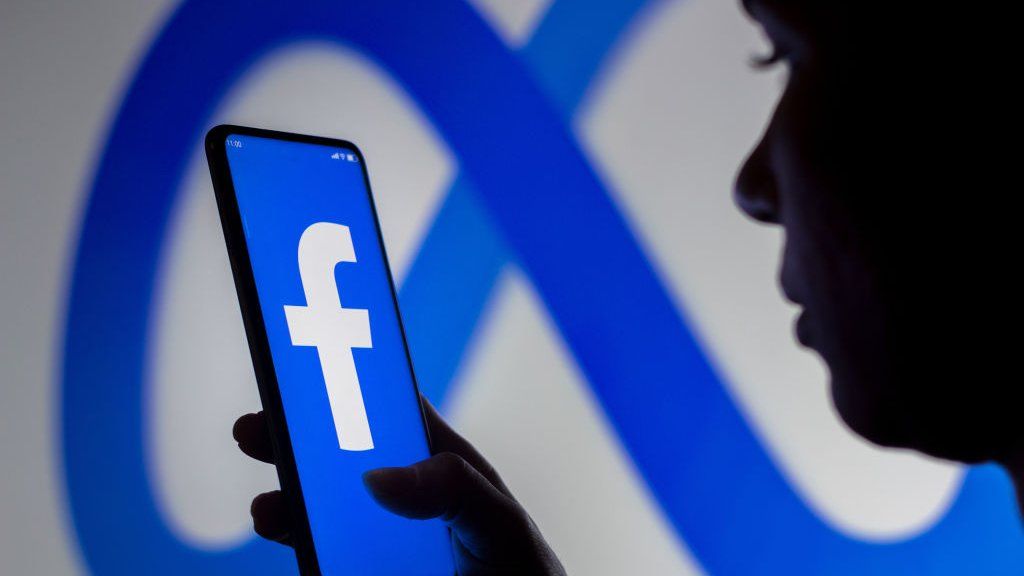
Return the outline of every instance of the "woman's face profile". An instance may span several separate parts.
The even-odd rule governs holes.
[[[842,114],[840,95],[830,93],[836,70],[841,64],[838,53],[817,41],[826,26],[835,25],[823,15],[810,13],[801,3],[776,0],[750,0],[744,4],[750,15],[761,25],[774,50],[759,66],[784,65],[788,71],[786,86],[770,122],[738,175],[735,195],[738,206],[755,220],[781,226],[786,233],[779,283],[786,297],[803,308],[795,327],[798,341],[822,355],[831,370],[833,399],[844,420],[859,433],[881,443],[897,443],[876,410],[886,391],[876,385],[884,379],[885,342],[877,274],[849,207],[844,201],[844,192],[836,160],[844,151],[836,132],[842,125],[833,117]]]
[[[784,65],[789,70],[786,86],[766,130],[737,175],[735,201],[751,218],[784,228],[785,242],[779,281],[787,297],[804,308],[795,328],[799,341],[821,355],[830,368],[832,399],[841,417],[855,432],[880,445],[914,448],[938,456],[970,462],[1003,458],[1016,448],[1019,393],[1007,380],[996,346],[979,320],[988,308],[1005,312],[1011,301],[1001,300],[987,282],[988,271],[972,263],[982,251],[997,254],[998,243],[983,243],[986,227],[972,226],[967,216],[981,202],[973,191],[980,185],[978,140],[955,129],[961,110],[945,108],[939,122],[919,102],[971,102],[961,92],[978,92],[970,83],[953,90],[922,55],[929,47],[918,11],[907,9],[906,21],[892,9],[883,11],[864,2],[801,0],[743,0],[744,9],[761,26],[775,51],[759,65]],[[938,201],[947,192],[956,202]]]

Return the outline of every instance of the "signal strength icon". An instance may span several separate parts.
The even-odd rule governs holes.
[[[343,159],[344,159],[344,155],[338,152],[336,152],[331,155],[331,158],[336,160]]]

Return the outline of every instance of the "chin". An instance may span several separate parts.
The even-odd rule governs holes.
[[[897,448],[910,448],[911,438],[896,405],[883,401],[874,394],[850,385],[839,378],[833,377],[831,385],[833,404],[842,421],[857,435],[879,446]]]
[[[916,394],[894,387],[864,386],[834,378],[832,382],[832,397],[836,410],[844,422],[853,432],[874,444],[889,448],[911,449],[936,458],[974,464],[1002,459],[1009,449],[1008,440],[1013,434],[1002,426],[1007,422],[988,410],[931,392]]]

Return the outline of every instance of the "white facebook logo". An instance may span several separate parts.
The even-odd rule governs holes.
[[[298,264],[306,299],[306,306],[283,306],[293,346],[312,346],[317,348],[339,445],[342,450],[365,451],[374,447],[353,355],[352,348],[372,348],[368,311],[363,309],[346,309],[341,306],[334,270],[337,264],[343,262],[357,262],[349,228],[339,224],[320,222],[308,227],[301,236],[298,248]]]

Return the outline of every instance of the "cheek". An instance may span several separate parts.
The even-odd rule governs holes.
[[[861,435],[877,443],[898,446],[903,440],[903,402],[889,374],[884,311],[880,305],[882,297],[872,279],[873,273],[858,250],[842,241],[846,236],[841,225],[830,227],[821,223],[834,223],[840,220],[812,199],[789,211],[783,221],[787,234],[782,273],[795,279],[792,283],[801,286],[805,314],[801,321],[800,331],[829,367],[833,400],[844,421]],[[815,191],[810,187],[799,190],[790,187],[790,198],[796,200],[801,194]]]
[[[827,200],[830,192],[827,184],[814,160],[819,152],[815,150],[816,137],[810,104],[814,100],[808,92],[808,84],[796,77],[792,77],[779,103],[771,128],[771,161],[778,188],[780,222],[786,231],[786,245],[784,253],[783,275],[802,288],[801,296],[808,308],[823,308],[829,301],[824,295],[831,291],[833,268],[837,255],[833,228],[828,222],[835,220],[834,209]]]
[[[768,134],[771,166],[777,183],[779,219],[787,234],[782,270],[785,282],[799,289],[813,346],[829,365],[834,399],[845,421],[858,432],[876,442],[889,445],[904,445],[907,435],[908,394],[891,357],[896,347],[891,341],[893,328],[886,300],[892,297],[883,287],[883,262],[877,250],[872,250],[871,231],[879,210],[871,210],[872,196],[880,193],[879,180],[866,186],[864,176],[873,167],[865,165],[863,151],[869,149],[857,135],[869,126],[857,126],[856,115],[845,112],[841,95],[827,93],[828,82],[802,71],[792,76],[779,105]]]
[[[834,132],[838,123],[829,117],[831,108],[820,105],[825,97],[818,87],[820,83],[810,74],[797,74],[792,77],[780,102],[771,130],[771,160],[778,183],[780,220],[786,231],[783,274],[794,285],[799,286],[817,349],[829,365],[836,383],[848,383],[864,392],[877,385],[885,355],[879,336],[883,313],[879,307],[880,298],[873,268],[865,250],[856,220],[845,199],[850,197],[849,185],[836,168],[843,163],[842,135]]]

